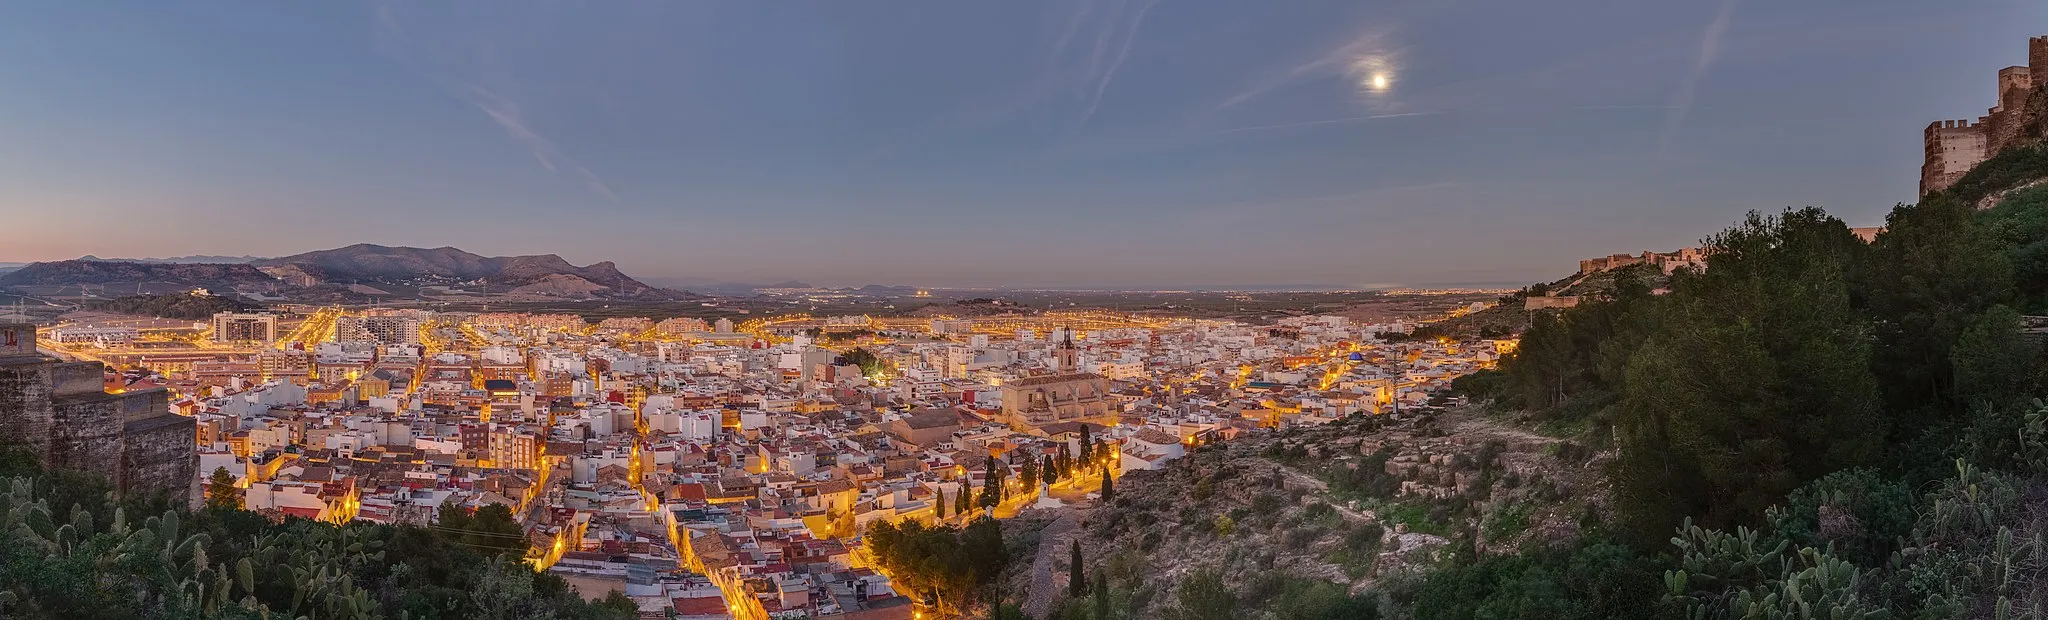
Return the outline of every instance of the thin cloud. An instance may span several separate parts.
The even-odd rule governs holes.
[[[1226,99],[1216,107],[1214,111],[1222,111],[1242,104],[1278,89],[1306,80],[1347,74],[1362,58],[1375,58],[1390,63],[1396,52],[1391,48],[1389,32],[1382,29],[1368,29],[1353,36],[1345,42],[1305,62],[1300,63],[1255,82],[1248,88]]]
[[[565,169],[580,179],[593,191],[611,200],[617,200],[617,195],[601,177],[566,154],[551,140],[533,129],[516,102],[484,86],[453,79],[423,66],[412,56],[413,45],[388,4],[380,2],[373,9],[381,34],[388,38],[389,45],[383,46],[388,54],[416,72],[430,79],[464,102],[476,108],[529,152],[540,165],[550,173],[560,173]]]
[[[1713,20],[1708,23],[1701,37],[1699,51],[1692,69],[1680,85],[1673,98],[1669,114],[1660,137],[1660,153],[1669,152],[1676,131],[1683,123],[1693,104],[1699,84],[1720,52],[1721,44],[1736,8],[1741,0],[1725,0]]]
[[[1336,124],[1345,124],[1375,120],[1412,117],[1434,116],[1448,113],[1443,111],[1429,111],[1427,112],[1410,112],[1372,115],[1257,126],[1242,127],[1220,130],[1217,134],[1228,134],[1232,133],[1266,131]]]
[[[1128,57],[1139,29],[1147,13],[1158,4],[1158,0],[1151,0],[1139,9],[1124,36],[1120,50],[1099,81],[1079,123],[1084,126],[1094,114],[1104,94],[1109,88],[1117,73]]]
[[[532,129],[522,116],[518,104],[484,87],[471,85],[466,90],[466,100],[476,107],[505,131],[516,141],[527,148],[532,156],[551,173],[559,172],[561,168],[566,168],[583,180],[594,191],[614,200],[618,197],[600,177],[565,154],[550,140]]]

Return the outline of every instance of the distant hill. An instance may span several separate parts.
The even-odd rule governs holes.
[[[480,281],[491,285],[534,292],[586,294],[614,298],[668,298],[676,293],[652,287],[620,272],[612,262],[602,262],[579,268],[554,254],[502,257],[486,257],[451,247],[429,249],[358,244],[345,247],[255,261],[253,265],[272,271],[284,270],[327,282],[370,282],[407,283],[421,280]]]
[[[228,297],[215,295],[197,295],[187,294],[127,296],[109,300],[86,302],[85,308],[127,314],[179,319],[202,320],[220,312],[238,312],[254,310],[261,307]]]
[[[275,279],[252,266],[244,264],[185,264],[122,262],[90,260],[69,260],[32,263],[0,276],[0,286],[102,284],[155,282],[218,288],[227,288],[239,285],[266,285],[275,283]]]
[[[228,256],[198,255],[162,258],[101,258],[91,255],[85,255],[76,260],[85,261],[112,262],[157,263],[186,264],[242,264],[251,263],[262,258],[253,256]]]

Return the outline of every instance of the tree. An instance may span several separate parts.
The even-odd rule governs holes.
[[[954,511],[956,515],[965,515],[972,510],[972,488],[968,480],[963,478],[961,483],[960,488],[955,497]]]
[[[1040,470],[1047,485],[1056,484],[1062,477],[1062,472],[1057,466],[1053,457],[1049,455],[1043,458]]]
[[[1104,467],[1102,470],[1102,476],[1099,494],[1103,503],[1107,504],[1113,501],[1114,497],[1113,479],[1108,468]]]
[[[1074,460],[1069,445],[1065,442],[1061,442],[1058,447],[1058,451],[1055,463],[1058,471],[1061,477],[1072,477],[1074,470]]]
[[[1111,620],[1111,603],[1109,587],[1107,583],[1107,575],[1101,571],[1097,571],[1094,577],[1094,581],[1091,591],[1091,595],[1095,620]]]
[[[210,476],[205,493],[205,505],[209,508],[219,510],[238,510],[244,506],[242,490],[236,487],[233,475],[224,467],[217,467]]]
[[[1090,428],[1087,424],[1083,423],[1080,428],[1079,449],[1077,460],[1083,463],[1091,462],[1094,455],[1095,448]]]
[[[1960,393],[1953,355],[1959,352],[1957,339],[1987,310],[2011,299],[2014,288],[2010,261],[1978,224],[1975,206],[1938,192],[1915,205],[1899,205],[1888,215],[1886,228],[1874,241],[1861,295],[1870,307],[1877,346],[1873,369],[1881,380],[1892,414],[1892,437],[1896,442],[1914,439],[1930,425],[1960,421],[1966,412],[1966,395]]]
[[[1643,542],[1661,540],[1687,515],[1710,527],[1760,523],[1765,510],[1807,480],[1874,460],[1885,436],[1876,378],[1871,374],[1869,334],[1851,306],[1847,276],[1863,247],[1839,220],[1811,208],[1767,218],[1753,212],[1744,223],[1710,240],[1707,270],[1674,275],[1658,327],[1629,358],[1615,423],[1620,452],[1613,469],[1616,508]]]
[[[992,509],[1001,503],[1003,498],[1003,474],[996,459],[991,458],[986,461],[984,483],[978,503],[983,508]]]
[[[936,518],[942,520],[947,517],[947,509],[948,505],[943,487],[937,488],[937,495],[935,501],[935,514]]]
[[[1026,455],[1020,465],[1019,477],[1021,486],[1029,493],[1036,490],[1038,479],[1037,459]]]
[[[1086,579],[1084,573],[1083,558],[1078,539],[1073,539],[1070,543],[1070,550],[1068,594],[1069,598],[1078,599],[1086,593]]]
[[[1178,606],[1176,616],[1181,620],[1228,620],[1236,618],[1237,601],[1235,596],[1223,582],[1219,573],[1213,569],[1205,568],[1193,571],[1181,580],[1176,589]]]

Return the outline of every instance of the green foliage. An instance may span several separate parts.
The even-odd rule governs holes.
[[[1568,550],[1544,550],[1521,555],[1487,557],[1469,565],[1454,565],[1430,573],[1414,588],[1397,594],[1397,599],[1405,602],[1416,620],[1551,618],[1560,619],[1627,619],[1673,617],[1676,609],[1662,605],[1656,563],[1617,543],[1593,542]]]
[[[1204,568],[1192,571],[1181,579],[1175,590],[1178,606],[1173,610],[1176,620],[1232,620],[1237,618],[1236,611],[1238,604],[1236,596],[1223,581],[1219,573],[1213,569]]]
[[[243,505],[243,495],[241,490],[236,487],[233,476],[225,467],[220,467],[211,473],[205,492],[205,506],[211,509],[222,510],[240,509]]]
[[[1690,514],[1711,526],[1759,522],[1765,510],[1799,484],[1841,468],[1874,461],[1884,435],[1876,382],[1870,371],[1870,339],[1850,304],[1847,274],[1864,247],[1840,221],[1812,208],[1767,218],[1754,213],[1741,225],[1711,240],[1708,269],[1674,278],[1660,327],[1630,358],[1616,422],[1620,453],[1614,470],[1617,508],[1633,531],[1646,541]]]
[[[1087,588],[1082,553],[1080,548],[1079,539],[1070,542],[1070,557],[1068,566],[1069,574],[1069,581],[1067,591],[1069,597],[1078,598],[1085,594]]]
[[[1370,593],[1362,593],[1357,596],[1350,595],[1347,586],[1326,581],[1287,579],[1280,591],[1267,606],[1269,616],[1282,620],[1375,620],[1382,617],[1376,596]]]
[[[426,529],[361,523],[338,526],[295,518],[274,524],[253,513],[219,506],[195,513],[172,509],[136,522],[126,515],[140,513],[141,503],[116,504],[107,493],[55,510],[53,498],[38,491],[55,477],[12,477],[0,482],[0,613],[12,617],[100,618],[334,618],[533,617],[627,619],[634,614],[580,600],[557,577],[532,573],[514,558],[488,560],[463,545]]]
[[[878,356],[864,348],[855,348],[837,356],[836,363],[842,365],[855,365],[861,368],[863,375],[873,375],[883,372],[886,368],[885,363]]]
[[[1916,500],[1909,488],[1900,481],[1887,478],[1872,469],[1854,469],[1834,473],[1799,488],[1788,497],[1784,505],[1771,511],[1769,520],[1774,532],[1794,546],[1831,549],[1835,556],[1866,566],[1882,565],[1897,546],[1897,541],[1909,533],[1915,516]]]
[[[1008,550],[1003,546],[1000,522],[983,516],[963,528],[927,526],[917,521],[881,522],[871,527],[865,537],[867,547],[883,570],[893,577],[898,588],[922,599],[933,601],[942,609],[964,609],[976,599],[977,592],[993,583],[1008,562]]]
[[[1875,239],[1863,287],[1877,344],[1872,368],[1885,387],[1895,442],[1915,438],[1930,425],[1953,421],[1961,413],[1965,395],[1958,392],[1957,364],[1951,359],[1962,333],[1985,313],[2011,296],[2012,282],[2009,262],[1975,221],[1974,207],[1939,193],[1916,205],[1900,205],[1889,214],[1886,230]]]
[[[261,309],[261,306],[247,303],[229,297],[180,293],[179,294],[126,296],[107,300],[85,302],[85,308],[125,314],[140,315],[175,319],[196,320],[209,319],[212,315],[222,312],[245,312]]]
[[[2002,249],[2011,268],[2017,304],[2027,314],[2048,314],[2048,185],[2020,191],[2008,196],[1998,206],[1978,214],[1978,223],[1995,246]]]
[[[1488,515],[1482,523],[1481,530],[1488,540],[1497,540],[1511,537],[1527,529],[1533,506],[1526,503],[1515,503],[1503,507]]]

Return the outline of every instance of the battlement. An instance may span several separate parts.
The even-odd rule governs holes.
[[[1957,119],[1955,120],[1946,120],[1936,121],[1932,123],[1927,127],[1927,131],[1931,133],[1937,130],[1959,130],[1978,129],[1981,125],[1978,120],[1966,119]]]

